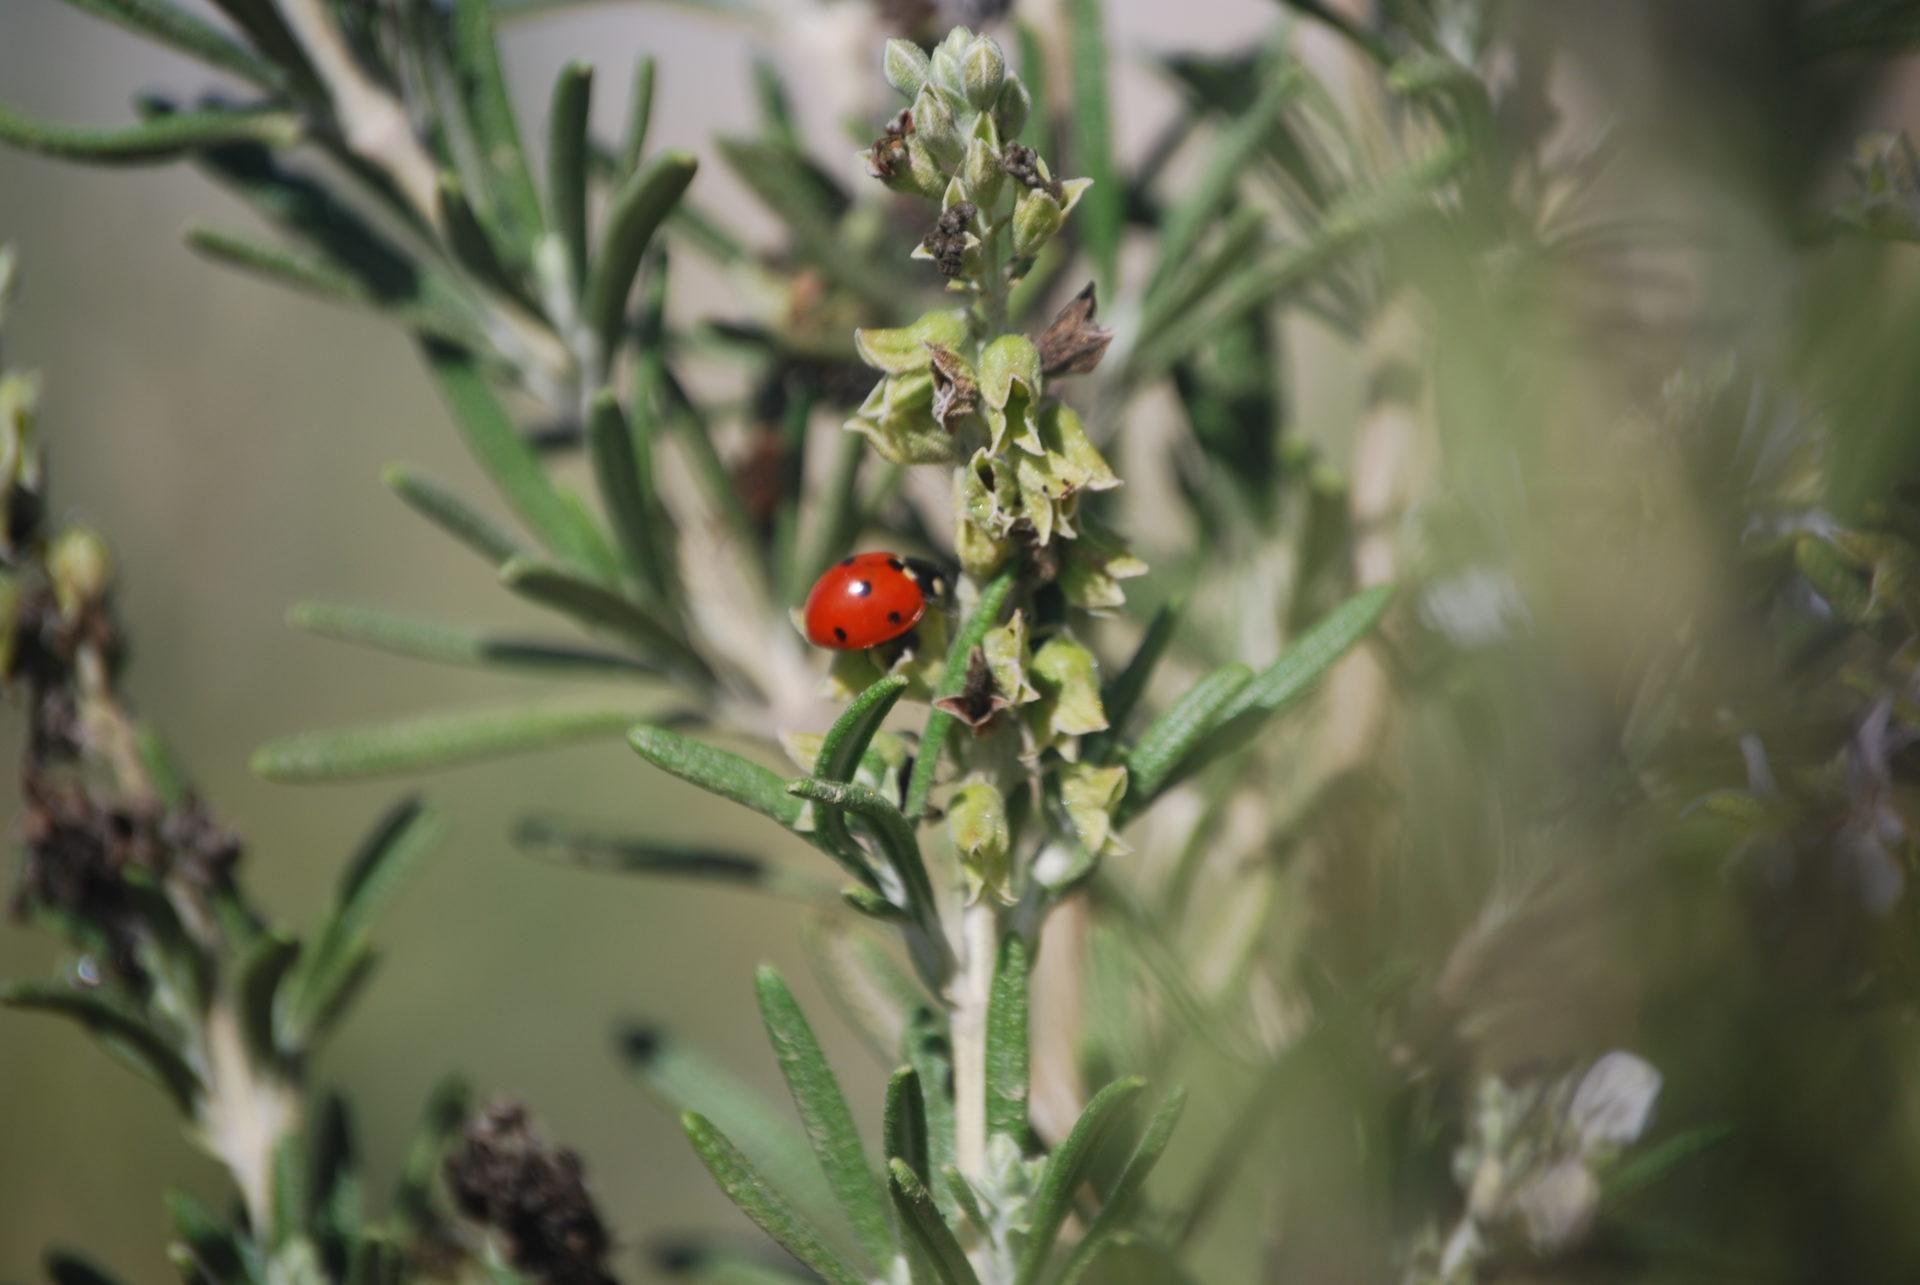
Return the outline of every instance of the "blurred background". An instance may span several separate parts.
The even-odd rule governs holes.
[[[1782,0],[1539,2],[1523,30],[1561,53],[1554,96],[1572,131],[1614,129],[1603,203],[1637,230],[1625,244],[1547,266],[1480,260],[1449,242],[1416,245],[1405,268],[1429,307],[1417,352],[1445,448],[1405,438],[1402,484],[1420,495],[1395,570],[1438,587],[1419,612],[1448,659],[1398,676],[1409,698],[1383,761],[1406,823],[1376,826],[1364,800],[1318,831],[1299,865],[1319,915],[1275,922],[1320,976],[1361,989],[1394,969],[1423,979],[1390,1058],[1452,1091],[1467,1073],[1631,1045],[1662,1067],[1671,1117],[1746,1128],[1678,1197],[1699,1227],[1746,1241],[1746,1259],[1682,1258],[1673,1279],[1913,1280],[1920,1169],[1920,1046],[1913,1035],[1914,924],[1823,882],[1669,822],[1716,787],[1808,782],[1798,853],[1828,853],[1865,806],[1911,815],[1909,740],[1863,740],[1879,667],[1841,704],[1798,706],[1810,644],[1780,619],[1798,602],[1742,559],[1754,532],[1826,530],[1868,514],[1920,452],[1920,277],[1896,252],[1809,246],[1808,211],[1843,201],[1856,137],[1920,124],[1920,66],[1808,60]],[[419,527],[377,480],[395,459],[479,488],[410,345],[384,326],[195,261],[178,237],[192,219],[249,220],[185,167],[109,173],[0,154],[0,238],[19,247],[26,279],[6,336],[12,364],[43,373],[56,514],[98,525],[124,565],[122,612],[136,643],[131,689],[248,844],[247,878],[271,912],[306,925],[391,786],[273,787],[247,774],[248,751],[288,731],[503,695],[499,677],[413,665],[294,634],[280,617],[296,597],[370,601],[444,619],[513,624],[485,571]],[[428,783],[455,829],[385,923],[383,972],[317,1069],[355,1099],[375,1181],[389,1172],[428,1087],[448,1069],[528,1099],[552,1136],[577,1146],[616,1234],[636,1245],[670,1229],[740,1225],[697,1168],[673,1120],[646,1100],[610,1053],[617,1020],[654,1020],[777,1093],[760,1031],[743,1017],[753,964],[771,958],[802,979],[799,918],[764,900],[543,869],[510,850],[510,824],[530,806],[642,823],[668,837],[736,824],[607,744],[446,774]],[[163,1279],[164,1185],[219,1186],[158,1101],[64,1025],[0,1014],[0,1279],[29,1278],[47,1243],[78,1242],[134,1280]],[[711,133],[751,126],[750,57],[768,52],[788,74],[819,156],[849,154],[839,119],[880,116],[870,7],[798,4],[771,28],[648,3],[528,17],[507,38],[508,71],[531,114],[564,60],[589,55],[605,72],[595,117],[612,133],[634,54],[661,56],[655,138],[708,156]],[[51,0],[10,0],[0,11],[0,99],[69,121],[120,120],[128,84],[192,91],[201,74]],[[1292,1249],[1296,1280],[1360,1279],[1338,1247],[1373,1235],[1364,1160],[1315,1166],[1346,1148],[1327,1103],[1387,1114],[1337,1054],[1308,1066],[1286,1111],[1294,1227],[1324,1209]],[[1146,149],[1177,101],[1151,54],[1241,49],[1274,29],[1271,0],[1110,0],[1117,126],[1125,155]],[[1352,471],[1363,360],[1304,327],[1291,334],[1293,433]],[[743,228],[770,230],[722,168],[703,167],[696,191]],[[51,939],[0,927],[0,976],[46,972]],[[675,309],[692,319],[738,306],[695,266],[676,276]],[[1205,525],[1154,531],[1152,560],[1209,552]],[[1120,466],[1147,511],[1171,483],[1133,459]],[[1140,400],[1127,427],[1146,436],[1177,409],[1165,396]],[[874,1101],[881,1069],[843,1057],[854,1101]],[[1913,845],[1902,827],[1885,858],[1909,882]],[[1325,32],[1296,36],[1339,79]],[[1226,1098],[1196,1112],[1232,1127]],[[833,1053],[853,1040],[823,1016]]]

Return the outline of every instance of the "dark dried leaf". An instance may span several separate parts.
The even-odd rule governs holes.
[[[1112,331],[1095,324],[1095,284],[1090,281],[1082,291],[1060,310],[1036,341],[1044,376],[1050,377],[1091,373],[1098,366],[1113,338]]]

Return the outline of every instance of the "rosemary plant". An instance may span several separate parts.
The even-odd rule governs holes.
[[[886,1072],[884,1098],[861,1104],[784,976],[763,967],[754,997],[799,1124],[672,1030],[632,1026],[619,1048],[728,1198],[773,1244],[691,1232],[650,1248],[658,1273],[704,1281],[1002,1285],[1277,1278],[1465,1282],[1562,1271],[1612,1279],[1651,1265],[1753,1280],[1920,1263],[1879,1211],[1920,1163],[1877,1128],[1816,1146],[1780,1122],[1835,1077],[1796,1045],[1780,1006],[1822,1011],[1866,1070],[1892,1082],[1916,997],[1914,863],[1916,459],[1885,424],[1912,399],[1910,355],[1881,352],[1911,315],[1872,256],[1920,239],[1920,165],[1903,135],[1863,139],[1839,207],[1814,184],[1846,113],[1780,123],[1809,153],[1786,180],[1777,257],[1819,292],[1864,297],[1837,358],[1813,310],[1741,332],[1700,316],[1629,351],[1568,352],[1662,239],[1610,202],[1602,144],[1562,128],[1547,28],[1492,0],[1283,1],[1271,37],[1234,52],[1156,58],[1178,106],[1142,156],[1118,154],[1106,4],[1060,0],[1057,24],[993,1],[694,6],[798,24],[855,13],[866,37],[857,77],[898,94],[852,162],[815,156],[772,63],[755,64],[756,123],[711,148],[777,230],[757,243],[649,126],[675,60],[642,57],[619,134],[594,131],[595,67],[564,66],[536,131],[511,106],[499,30],[547,0],[67,0],[204,66],[220,87],[186,101],[147,95],[121,128],[57,126],[0,105],[0,143],[82,163],[191,162],[277,233],[193,228],[188,243],[212,261],[384,319],[414,344],[493,500],[392,464],[389,489],[565,634],[464,629],[365,604],[295,603],[295,627],[406,657],[576,684],[563,694],[292,734],[259,749],[255,769],[285,783],[404,776],[583,739],[625,740],[646,766],[759,817],[762,845],[529,813],[517,845],[573,865],[739,886],[783,898],[806,925],[818,980]],[[24,715],[21,913],[72,948],[61,978],[0,991],[7,1004],[71,1017],[154,1082],[232,1180],[233,1210],[172,1196],[173,1263],[187,1281],[615,1280],[637,1247],[517,1099],[474,1108],[457,1077],[435,1094],[388,1202],[368,1201],[344,1100],[314,1090],[313,1055],[370,975],[375,915],[438,833],[433,812],[410,799],[377,824],[307,937],[275,925],[242,890],[238,844],[131,710],[106,542],[50,517],[31,380],[0,371],[0,679]],[[807,586],[866,552],[897,573],[931,558],[925,612],[869,649],[808,645]],[[1912,42],[1911,4],[1834,0],[1772,6],[1789,86],[1829,93],[1822,68]],[[1645,625],[1641,577],[1616,586],[1596,546],[1658,563],[1660,523],[1697,530],[1718,582]],[[1743,1171],[1774,1155],[1863,1155],[1794,1244]],[[678,263],[702,257],[736,288],[717,317],[669,306]],[[1340,353],[1340,411],[1302,410],[1305,334]],[[1614,512],[1540,461],[1559,448],[1587,474],[1658,477]],[[1631,660],[1595,656],[1548,608],[1628,635]],[[1752,1040],[1785,1070],[1758,1091],[1735,1071]],[[1649,956],[1629,1003],[1608,988],[1620,954]],[[105,1271],[58,1251],[54,1279],[98,1282]],[[1762,1225],[1779,1263],[1726,1229]]]

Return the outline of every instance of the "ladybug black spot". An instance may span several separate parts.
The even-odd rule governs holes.
[[[841,642],[847,641],[848,635],[844,627],[838,626],[833,627],[833,633],[837,640]]]
[[[843,567],[852,566],[856,560],[856,556],[848,556],[841,561],[839,565]]]
[[[890,611],[888,614],[888,619],[890,623],[897,624],[901,623],[903,619],[902,613],[896,611]]]
[[[896,557],[888,558],[887,566],[896,572],[904,570],[905,565],[902,560]]]
[[[872,592],[872,585],[871,581],[862,580],[854,582],[850,589],[850,593],[856,597],[866,597]]]

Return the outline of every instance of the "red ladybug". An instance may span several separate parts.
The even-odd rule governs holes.
[[[847,557],[824,572],[811,589],[802,612],[807,639],[817,646],[837,650],[857,650],[875,647],[897,639],[913,628],[927,611],[929,596],[939,593],[939,573],[924,565],[889,552],[870,552]]]

